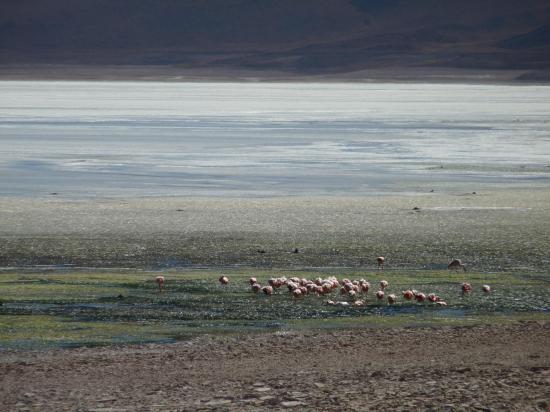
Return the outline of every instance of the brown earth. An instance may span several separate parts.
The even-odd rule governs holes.
[[[16,411],[31,410],[47,411],[246,410],[279,409],[320,410],[550,410],[550,322],[533,322],[463,327],[372,329],[348,331],[317,331],[199,337],[193,340],[170,345],[94,348],[29,352],[9,351],[3,353],[0,362],[0,398],[3,404],[2,410]]]

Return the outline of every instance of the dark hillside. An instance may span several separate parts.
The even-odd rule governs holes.
[[[177,65],[184,68],[279,70],[291,73],[343,73],[357,70],[396,67],[474,68],[497,70],[522,69],[550,70],[550,3],[545,0],[418,0],[414,1],[396,0],[192,0],[183,1],[163,0],[27,0],[4,0],[0,8],[0,56],[2,64],[157,65]]]

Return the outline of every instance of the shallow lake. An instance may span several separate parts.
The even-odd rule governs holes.
[[[452,191],[515,186],[550,187],[550,86],[417,84],[183,83],[123,82],[0,82],[0,195],[21,196],[39,196],[57,192],[60,196],[273,196],[303,194],[316,195],[365,195],[383,193],[423,193],[430,190]]]

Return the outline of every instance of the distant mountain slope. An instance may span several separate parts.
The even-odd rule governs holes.
[[[518,35],[502,41],[497,45],[504,48],[519,49],[526,48],[543,47],[547,47],[550,43],[550,23],[537,29],[524,34]]]
[[[546,0],[209,0],[170,0],[3,0],[0,6],[0,64],[38,64],[43,63],[101,65],[178,65],[189,68],[244,68],[282,70],[291,73],[326,73],[390,67],[449,67],[495,69],[550,69],[550,2]]]

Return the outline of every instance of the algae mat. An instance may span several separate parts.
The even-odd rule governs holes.
[[[403,270],[399,271],[375,272],[331,269],[322,271],[248,270],[223,272],[231,279],[226,287],[217,282],[220,271],[166,271],[166,290],[160,294],[153,278],[159,273],[125,271],[111,272],[38,272],[0,274],[0,349],[22,349],[158,342],[173,342],[201,334],[242,333],[271,330],[361,328],[430,325],[454,325],[550,318],[550,275],[541,273],[501,272],[494,273]],[[295,300],[283,287],[270,297],[251,293],[248,284],[249,276],[255,276],[264,285],[270,277],[279,275],[313,278],[333,275],[353,279],[366,278],[373,286],[363,307],[334,307],[326,304],[327,299],[344,300],[335,290],[331,295],[321,297],[310,295]],[[390,282],[389,292],[398,294],[407,287],[439,295],[449,304],[446,308],[426,303],[420,304],[399,299],[397,304],[391,306],[376,299],[373,292],[382,276]],[[460,286],[463,281],[471,282],[475,289],[471,295],[462,295]],[[492,286],[493,292],[487,296],[481,290],[481,285],[486,283]]]

